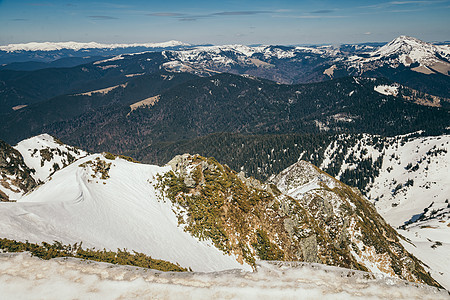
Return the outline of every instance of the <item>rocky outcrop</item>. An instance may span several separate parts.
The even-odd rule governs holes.
[[[31,174],[35,171],[28,168],[25,164],[22,156],[19,152],[3,141],[0,140],[0,201],[5,201],[16,200],[26,193],[33,189],[37,185]]]
[[[303,161],[298,161],[273,178],[271,183],[276,185],[282,193],[292,197],[311,214],[324,236],[331,240],[338,252],[348,253],[352,260],[356,261],[368,271],[385,273],[390,276],[433,285],[439,285],[424,269],[422,263],[404,249],[400,242],[401,238],[393,228],[387,224],[377,212],[375,208],[359,191],[344,184],[307,162]],[[311,240],[305,240],[301,250],[311,258],[311,245],[315,242]],[[332,264],[336,263],[333,258],[327,257],[324,261],[322,256],[322,263]]]
[[[268,183],[262,183],[252,178],[246,178],[243,173],[236,173],[227,166],[219,164],[215,159],[185,154],[172,159],[169,163],[173,170],[158,178],[165,197],[171,200],[179,219],[179,225],[198,238],[212,241],[215,246],[226,253],[235,255],[239,261],[253,265],[257,259],[314,262],[361,270],[377,272],[404,279],[440,286],[423,268],[421,262],[407,252],[399,242],[399,236],[381,217],[370,203],[358,192],[304,161],[300,161],[277,175]]]

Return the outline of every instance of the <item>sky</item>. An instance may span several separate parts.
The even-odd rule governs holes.
[[[161,42],[175,40],[193,44],[272,44],[287,45],[310,44],[330,44],[390,41],[400,35],[408,35],[427,41],[450,41],[450,0],[373,1],[361,0],[344,0],[340,1],[322,0],[194,0],[131,0],[125,1],[49,0],[45,1],[35,0],[0,0],[0,45],[6,45],[11,43],[75,41],[79,42],[128,43]]]

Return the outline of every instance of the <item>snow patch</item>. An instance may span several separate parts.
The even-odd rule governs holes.
[[[397,96],[399,86],[397,85],[379,85],[374,87],[374,90],[379,93],[384,95],[388,95]]]

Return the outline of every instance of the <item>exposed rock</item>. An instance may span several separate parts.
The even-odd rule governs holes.
[[[175,173],[176,172],[184,171],[189,161],[190,154],[186,153],[187,154],[179,155],[175,156],[174,158],[167,163],[172,169]]]
[[[311,164],[304,161],[298,161],[271,179],[271,183],[275,184],[282,193],[292,197],[299,202],[312,217],[317,224],[319,232],[329,240],[341,255],[351,261],[347,262],[336,262],[337,257],[324,256],[323,246],[316,236],[311,235],[302,239],[300,242],[303,259],[308,261],[316,259],[314,253],[318,254],[319,261],[329,264],[344,264],[356,261],[359,268],[377,272],[381,272],[396,277],[418,282],[423,282],[433,285],[439,285],[424,269],[422,263],[406,251],[401,244],[397,232],[385,222],[372,205],[357,189],[350,187],[335,179]],[[292,228],[291,220],[285,223],[286,230]]]
[[[3,141],[0,140],[0,197],[1,201],[17,200],[24,194],[33,189],[37,185],[31,174],[35,171],[28,168],[25,164],[22,156],[19,152]]]
[[[310,236],[301,240],[300,242],[303,261],[308,262],[316,263],[319,262],[317,254],[318,253],[317,246],[317,242],[316,235],[314,234]]]

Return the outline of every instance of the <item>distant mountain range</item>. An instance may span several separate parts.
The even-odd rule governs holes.
[[[21,44],[10,44],[6,46],[0,46],[0,50],[8,52],[33,51],[45,51],[68,50],[74,50],[76,51],[94,49],[104,49],[127,48],[135,48],[139,47],[146,48],[165,48],[185,46],[190,46],[189,44],[177,41],[172,40],[167,42],[157,43],[143,43],[121,44],[105,44],[93,42],[86,43],[72,42],[33,42]]]
[[[104,53],[93,53],[97,49],[69,50],[77,52],[77,55],[58,54],[58,60],[24,62],[20,63],[14,58],[15,52],[4,51],[0,55],[12,60],[10,64],[0,68],[0,113],[7,113],[17,107],[47,100],[56,96],[104,88],[127,81],[130,76],[137,76],[165,70],[172,73],[185,72],[200,76],[209,76],[219,73],[229,73],[253,76],[287,84],[310,83],[348,76],[381,77],[425,93],[445,98],[450,98],[450,54],[449,45],[432,45],[413,38],[401,36],[383,47],[344,45],[339,48],[328,46],[305,47],[267,46],[248,47],[239,45],[194,47],[178,43],[167,44],[168,48],[153,48],[148,51],[130,54],[123,54],[127,51],[132,52],[131,48],[107,48],[107,51],[120,49],[119,55],[98,60]],[[53,51],[26,51],[27,55],[45,56]],[[179,50],[170,50],[173,44]]]
[[[189,44],[177,41],[167,41],[169,42],[155,43],[110,44],[91,42],[87,43],[71,42],[35,42],[20,44],[11,44],[4,46],[0,46],[0,65],[8,65],[7,68],[17,69],[17,65],[11,63],[25,62],[30,63],[42,62],[47,63],[57,60],[66,58],[82,57],[86,58],[99,56],[106,57],[113,55],[117,55],[125,53],[133,53],[145,51],[160,51],[165,49],[176,50],[182,49],[188,47],[192,47]]]

